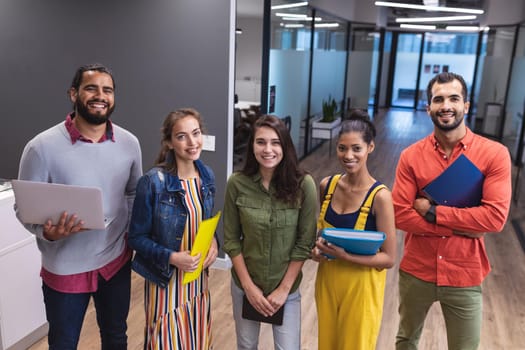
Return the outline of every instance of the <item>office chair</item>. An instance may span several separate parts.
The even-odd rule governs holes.
[[[238,163],[243,161],[248,143],[248,139],[251,131],[251,126],[242,116],[241,110],[235,107],[234,112],[234,164]]]
[[[292,122],[291,117],[289,114],[288,116],[281,118],[286,126],[289,132],[290,131],[291,131]]]

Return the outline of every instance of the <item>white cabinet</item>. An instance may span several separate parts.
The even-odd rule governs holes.
[[[14,197],[11,190],[0,192],[0,325],[0,350],[26,349],[33,343],[47,334],[47,325],[41,287],[42,282],[39,274],[41,266],[41,256],[36,244],[36,238],[24,228],[17,220],[13,209]]]

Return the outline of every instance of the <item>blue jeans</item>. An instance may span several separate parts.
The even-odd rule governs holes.
[[[283,324],[280,326],[272,325],[274,341],[274,348],[278,350],[299,350],[301,337],[301,296],[299,290],[289,294],[284,307],[284,311]],[[233,316],[235,321],[237,340],[237,350],[257,350],[260,327],[260,322],[253,321],[242,318],[242,302],[244,293],[243,290],[236,286],[235,282],[232,279],[231,290],[233,310]]]
[[[63,293],[52,289],[45,284],[42,285],[47,320],[49,324],[48,343],[50,350],[62,350],[77,349],[80,334],[84,318],[91,296],[93,297],[98,325],[100,330],[102,350],[113,350],[127,349],[127,317],[129,312],[131,280],[131,265],[129,261],[115,276],[108,281],[99,276],[98,289],[95,293]]]

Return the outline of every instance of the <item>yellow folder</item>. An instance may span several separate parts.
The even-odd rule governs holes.
[[[220,210],[216,215],[210,218],[203,220],[199,225],[195,240],[191,251],[191,255],[194,256],[201,252],[201,257],[197,269],[192,272],[184,272],[183,283],[184,284],[188,283],[198,278],[202,271],[204,262],[212,242],[216,228],[218,224],[221,214]]]

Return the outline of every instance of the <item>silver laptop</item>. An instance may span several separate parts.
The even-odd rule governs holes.
[[[12,180],[11,182],[15,197],[15,200],[21,221],[30,224],[43,224],[50,218],[55,225],[58,222],[60,216],[65,210],[69,215],[76,214],[79,220],[85,221],[83,227],[89,229],[105,229],[105,223],[103,209],[102,194],[100,189],[95,187],[89,187],[20,180]]]

